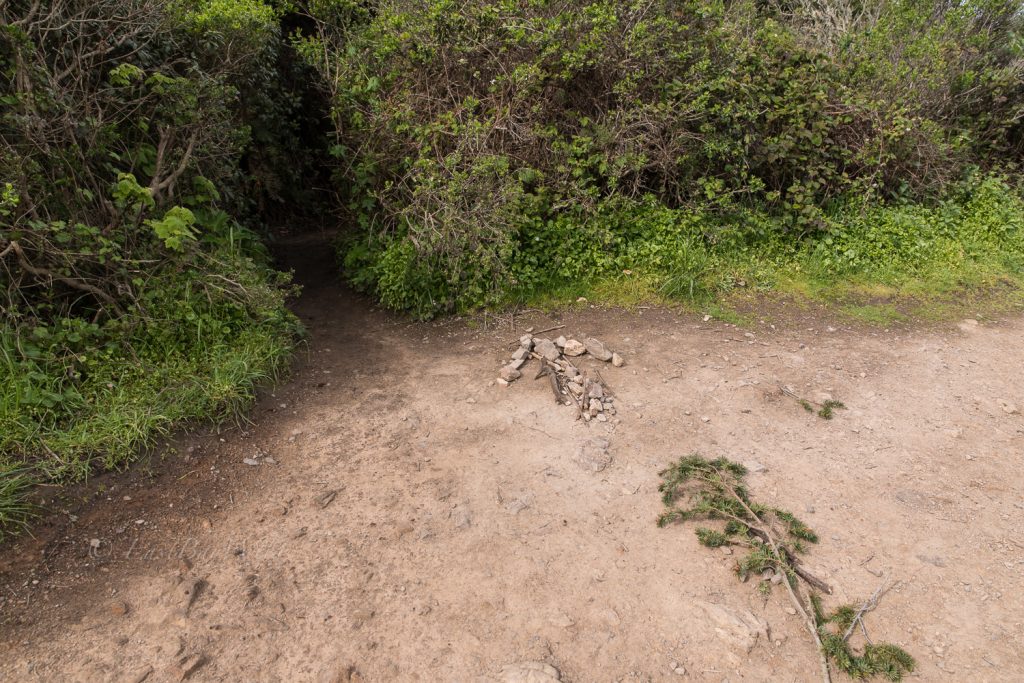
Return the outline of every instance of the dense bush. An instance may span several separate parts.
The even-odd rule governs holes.
[[[333,101],[339,141],[333,150],[360,236],[345,246],[357,282],[374,289],[390,305],[426,314],[484,303],[505,292],[537,239],[559,253],[567,250],[564,240],[597,244],[630,236],[629,219],[636,204],[707,212],[726,225],[729,217],[752,211],[764,214],[793,241],[828,230],[828,213],[854,199],[872,204],[903,201],[934,202],[978,167],[1014,171],[1024,146],[1021,16],[1018,4],[999,0],[935,3],[913,1],[798,0],[791,2],[586,1],[517,3],[492,0],[382,0],[378,3],[320,2],[310,6],[319,30],[298,40],[307,58],[320,69]]]
[[[253,395],[255,385],[282,370],[299,329],[284,305],[288,279],[274,272],[250,224],[271,204],[298,198],[309,164],[295,114],[301,103],[293,88],[277,9],[257,0],[72,0],[57,3],[14,0],[0,4],[0,421],[0,533],[22,507],[15,498],[32,479],[77,480],[87,476],[94,466],[121,467],[157,435],[186,419],[234,415]]]

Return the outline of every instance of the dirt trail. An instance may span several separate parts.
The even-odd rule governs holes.
[[[817,680],[817,658],[781,593],[762,601],[752,584],[740,584],[730,569],[735,558],[699,547],[690,527],[656,528],[658,471],[680,455],[696,451],[764,465],[748,478],[756,498],[800,513],[822,536],[808,563],[838,589],[829,604],[864,599],[887,576],[898,583],[866,621],[873,637],[901,644],[919,660],[918,680],[1012,681],[1024,677],[1024,424],[1020,369],[1024,367],[1023,320],[911,332],[829,331],[824,322],[755,325],[751,331],[664,311],[583,311],[559,317],[568,333],[598,336],[626,356],[626,367],[601,369],[618,396],[619,424],[574,423],[571,407],[555,408],[546,383],[525,378],[506,388],[492,382],[512,340],[527,326],[547,327],[552,319],[535,313],[486,332],[454,323],[412,324],[384,314],[331,285],[310,287],[296,308],[312,332],[307,357],[288,383],[260,402],[249,429],[187,436],[163,461],[102,482],[100,500],[53,519],[8,551],[0,566],[2,681],[75,681],[202,681],[493,681],[505,665],[535,660],[557,667],[563,681]],[[780,381],[814,397],[825,391],[849,406],[828,422],[771,393]],[[612,462],[600,472],[581,467],[575,456],[585,439],[607,437]],[[322,245],[295,246],[294,257],[331,263]]]

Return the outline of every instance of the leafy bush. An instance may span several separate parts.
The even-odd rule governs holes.
[[[320,71],[333,103],[337,134],[338,184],[363,240],[355,245],[363,263],[386,264],[355,273],[355,281],[385,295],[386,304],[428,314],[486,302],[543,279],[592,277],[598,261],[644,250],[637,237],[662,230],[645,222],[701,222],[683,243],[684,262],[722,226],[739,225],[758,234],[768,224],[790,244],[829,231],[831,215],[859,200],[867,206],[941,200],[976,168],[1015,170],[1023,148],[1022,17],[1014,3],[992,0],[961,3],[879,2],[611,2],[607,0],[513,3],[490,0],[383,0],[370,4],[325,0],[307,6],[317,30],[293,37],[302,55]],[[443,271],[443,277],[401,281],[431,290],[430,295],[395,296],[394,256],[401,253],[404,273]],[[670,291],[700,290],[695,279],[680,276]],[[681,270],[705,272],[700,258]],[[644,225],[633,230],[637,211]]]
[[[157,436],[190,419],[235,417],[253,398],[256,387],[280,374],[301,329],[284,305],[289,279],[271,269],[255,233],[244,227],[267,202],[287,196],[288,169],[307,170],[309,162],[279,163],[280,174],[270,170],[269,156],[280,162],[305,154],[290,113],[295,109],[277,8],[259,0],[76,0],[49,4],[16,0],[0,5],[0,330],[0,531],[25,519],[25,491],[32,482],[81,480],[98,467],[121,468]]]

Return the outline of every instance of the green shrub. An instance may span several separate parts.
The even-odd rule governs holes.
[[[573,210],[547,220],[525,218],[503,260],[485,264],[465,253],[457,269],[446,269],[421,257],[408,237],[377,241],[372,249],[362,241],[346,245],[345,267],[357,284],[375,293],[386,306],[423,316],[515,300],[526,300],[573,286],[579,291],[605,281],[628,278],[645,283],[640,292],[667,299],[703,303],[741,287],[761,292],[793,286],[799,291],[840,292],[859,283],[874,283],[939,294],[970,286],[986,286],[1003,277],[1024,284],[1024,199],[999,177],[987,177],[957,188],[950,197],[934,204],[863,202],[839,204],[821,216],[828,229],[795,241],[784,225],[764,211],[745,210],[726,215],[707,210],[669,209],[652,197],[606,203],[589,216]]]
[[[302,88],[289,79],[307,68],[287,63],[278,8],[260,0],[70,0],[60,3],[0,2],[0,388],[0,535],[26,519],[25,493],[32,483],[78,481],[100,468],[120,468],[172,427],[197,419],[237,417],[259,387],[283,371],[300,329],[284,302],[292,287],[269,266],[259,235],[242,224],[256,225],[268,202],[304,196],[296,176],[312,166],[299,135]]]
[[[889,224],[850,248],[868,248],[859,258],[894,248],[903,260],[936,256],[917,252],[920,238],[895,239],[930,219],[891,207],[944,202],[975,169],[1015,171],[1024,147],[1024,84],[1019,77],[1022,17],[1012,2],[981,0],[937,6],[912,0],[862,3],[857,13],[843,0],[829,4],[836,12],[811,12],[809,3],[544,1],[524,5],[490,0],[384,0],[367,7],[344,2],[310,3],[317,30],[294,38],[302,55],[321,72],[332,97],[338,186],[361,237],[360,258],[388,263],[352,274],[360,285],[386,293],[387,305],[435,313],[487,302],[516,288],[531,292],[542,283],[588,280],[631,265],[678,272],[667,290],[680,293],[713,291],[706,248],[724,232],[752,234],[726,238],[739,250],[761,249],[769,234],[786,249],[802,249],[806,237],[830,233],[838,223],[857,230],[854,211],[883,211]],[[406,242],[399,260],[389,247],[397,239]],[[441,269],[442,281],[420,274]],[[936,240],[928,248],[949,249]]]

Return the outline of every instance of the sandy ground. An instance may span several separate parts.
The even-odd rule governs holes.
[[[259,403],[247,428],[185,436],[168,452],[123,474],[93,481],[91,501],[59,510],[0,559],[0,679],[11,681],[554,681],[561,681],[819,680],[816,653],[780,590],[766,600],[730,570],[736,558],[699,546],[689,525],[657,529],[659,470],[681,455],[697,452],[764,466],[748,478],[755,498],[799,513],[822,536],[806,562],[836,588],[829,605],[863,600],[885,579],[896,584],[866,621],[871,637],[903,645],[920,663],[911,681],[1015,681],[1024,679],[1024,436],[1022,319],[911,330],[853,330],[794,312],[745,329],[661,310],[629,312],[588,309],[553,317],[534,312],[473,329],[462,323],[415,324],[384,314],[332,285],[313,285],[296,306],[312,333],[307,355],[289,382]],[[599,337],[627,357],[625,368],[601,367],[619,402],[617,421],[589,425],[575,421],[573,408],[555,406],[546,383],[527,377],[506,388],[493,382],[509,345],[526,327],[559,324],[570,334]],[[849,406],[826,422],[774,391],[781,382],[814,399],[827,393]],[[594,436],[609,439],[611,462],[602,471],[582,467],[576,453]],[[321,246],[293,250],[296,260],[326,252]],[[523,662],[550,664],[526,675]]]

